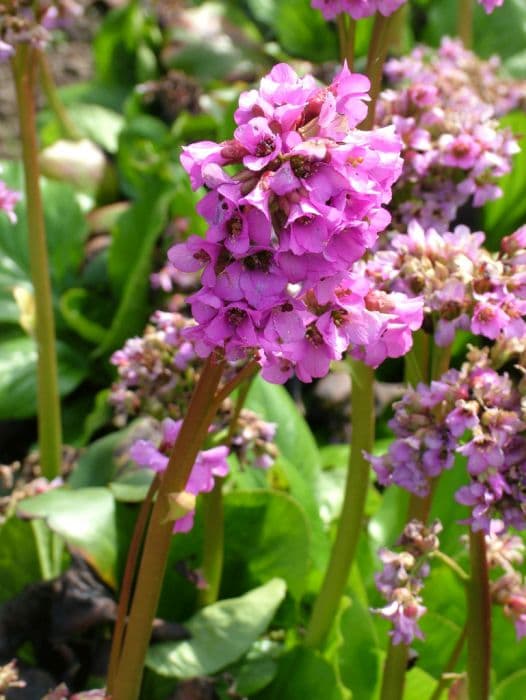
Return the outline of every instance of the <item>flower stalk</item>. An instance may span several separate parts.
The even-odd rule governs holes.
[[[53,111],[65,138],[74,141],[80,140],[82,136],[72,121],[63,104],[59,96],[47,58],[44,53],[39,52],[38,56],[40,80],[41,85],[49,107]]]
[[[214,603],[218,599],[224,560],[224,522],[223,487],[224,479],[217,477],[212,491],[203,495],[204,534],[202,573],[207,585],[200,592],[200,604],[204,606]],[[240,387],[225,442],[228,446],[235,433],[241,411],[243,407],[250,388],[252,378],[248,378]]]
[[[305,643],[308,647],[318,648],[322,645],[329,631],[335,616],[351,570],[363,525],[363,517],[369,482],[370,464],[363,453],[372,451],[374,439],[374,370],[360,361],[351,360],[352,386],[351,400],[352,422],[351,451],[342,512],[328,567],[307,628]]]
[[[116,674],[109,692],[120,700],[135,700],[139,697],[144,663],[150,639],[152,622],[156,613],[166,566],[172,534],[173,522],[169,516],[169,495],[183,492],[198,453],[201,448],[219,405],[217,390],[224,368],[224,362],[212,354],[205,365],[189,405],[188,411],[178,436],[160,485],[157,499],[153,508],[145,540],[127,627]]]
[[[457,27],[457,33],[463,44],[466,49],[471,49],[473,42],[473,28],[474,6],[474,0],[459,0],[458,4]]]
[[[61,462],[62,434],[54,319],[43,207],[39,181],[38,151],[35,100],[34,95],[39,51],[29,44],[19,44],[12,60],[12,66],[15,84],[23,158],[27,215],[29,261],[34,292],[36,318],[35,325],[35,337],[37,348],[37,399],[38,433],[41,469],[44,476],[50,480],[60,474]]]
[[[488,566],[486,552],[485,535],[483,531],[473,532],[470,528],[470,552],[471,572],[470,581],[467,588],[468,628],[467,652],[468,696],[470,700],[485,700],[489,699],[490,689],[491,651],[491,602],[489,588]]]

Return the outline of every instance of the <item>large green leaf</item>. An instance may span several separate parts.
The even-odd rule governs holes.
[[[462,633],[462,627],[434,611],[433,601],[424,587],[423,594],[429,609],[419,622],[424,635],[424,641],[415,640],[415,647],[419,655],[419,667],[438,679],[446,667],[454,648]]]
[[[111,351],[121,346],[127,338],[142,331],[148,315],[147,299],[150,286],[149,277],[152,267],[152,257],[154,246],[167,223],[169,207],[173,194],[173,186],[156,181],[151,182],[131,208],[120,217],[111,243],[108,265],[113,288],[119,304],[111,326],[97,352],[101,354]]]
[[[487,233],[488,241],[492,249],[498,249],[501,238],[511,233],[525,222],[526,216],[526,114],[522,112],[512,112],[501,119],[502,126],[510,128],[513,133],[517,135],[522,150],[514,156],[512,171],[501,179],[499,183],[503,191],[503,196],[486,204],[484,208],[484,228]]]
[[[37,382],[37,351],[35,341],[28,336],[22,335],[9,338],[0,344],[0,419],[26,418],[35,415],[36,411]],[[59,385],[60,395],[64,396],[73,391],[87,375],[87,365],[86,356],[58,340],[57,346]]]
[[[283,580],[275,578],[264,585],[249,592],[239,598],[227,599],[206,607],[185,624],[192,638],[181,642],[166,642],[149,647],[146,665],[160,675],[173,676],[183,679],[213,674],[240,658],[260,635],[265,632],[279,606],[285,597],[286,587]]]
[[[280,577],[286,582],[288,591],[295,598],[299,599],[305,590],[305,582],[309,569],[309,524],[304,512],[295,500],[283,493],[264,490],[228,492],[224,497],[225,525],[225,558],[220,593],[222,597],[233,597],[264,583],[273,577]],[[190,607],[195,604],[196,592],[195,586],[178,572],[183,568],[197,569],[202,559],[203,543],[203,525],[201,504],[199,500],[194,528],[189,533],[173,537],[158,614],[171,619],[182,619]],[[172,595],[174,590],[178,592],[177,596]]]
[[[104,581],[115,588],[117,582],[118,546],[117,518],[115,501],[110,491],[104,488],[90,488],[74,490],[67,488],[59,488],[21,501],[18,507],[18,513],[25,517],[44,518],[50,529],[62,536],[70,547],[78,551],[95,569]]]
[[[72,189],[68,185],[41,178],[41,187],[45,216],[46,238],[48,246],[51,277],[54,292],[58,293],[75,283],[84,254],[83,245],[87,230],[87,226]],[[14,225],[4,216],[0,216],[0,305],[5,301],[12,302],[12,289],[19,285],[31,289],[31,281],[28,252],[27,223],[27,215],[24,197],[16,208],[18,220]],[[21,164],[13,162],[5,165],[2,171],[2,178],[9,187],[23,193],[23,170]]]
[[[77,103],[68,106],[68,115],[81,135],[91,140],[109,153],[116,153],[118,144],[118,136],[124,124],[124,117],[113,110],[97,104],[87,104]],[[42,137],[46,144],[50,144],[61,137],[61,128],[56,119],[52,119],[43,129]]]
[[[269,686],[255,696],[259,700],[305,700],[309,699],[338,700],[344,700],[348,695],[342,689],[335,671],[331,664],[318,653],[305,647],[296,647],[281,658],[277,676]]]
[[[418,667],[415,667],[406,674],[406,678],[404,691],[403,700],[420,700],[431,697],[432,694],[436,686],[436,680],[434,678]]]
[[[526,670],[522,669],[507,678],[497,686],[495,696],[495,700],[518,700],[518,698],[526,697]]]
[[[378,641],[369,610],[355,597],[352,602],[342,613],[339,620],[339,630],[342,644],[338,650],[338,657],[339,670],[342,682],[352,691],[353,700],[370,700],[380,679],[380,660],[378,652]]]
[[[0,528],[0,605],[17,594],[27,585],[41,579],[41,575],[38,560],[38,554],[32,529],[31,524],[11,516]]]
[[[261,582],[272,576],[278,576],[284,579],[291,594],[300,598],[305,586],[305,580],[309,567],[309,526],[304,513],[296,501],[284,494],[262,490],[250,492],[238,492],[229,494],[225,500],[225,540],[228,544],[224,573],[226,579],[242,581],[244,575],[248,581]]]
[[[338,58],[338,46],[336,36],[320,12],[312,9],[310,0],[278,0],[275,4],[275,21],[274,28],[281,46],[291,55],[320,62]]]
[[[258,376],[253,382],[246,401],[246,406],[256,412],[266,420],[277,424],[277,430],[275,442],[283,456],[298,467],[305,476],[312,483],[314,488],[321,461],[320,454],[311,431],[288,392],[282,386],[268,383]]]

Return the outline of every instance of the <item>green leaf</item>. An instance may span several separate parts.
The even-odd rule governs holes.
[[[61,535],[69,546],[80,553],[95,569],[102,579],[110,586],[116,587],[117,577],[117,528],[115,502],[111,492],[104,488],[90,488],[74,490],[67,488],[59,488],[21,501],[18,506],[19,516],[45,518],[50,529]]]
[[[260,635],[264,633],[285,596],[286,590],[285,583],[280,579],[274,578],[264,585],[251,591],[240,597],[221,601],[206,607],[185,624],[192,637],[188,641],[160,643],[149,648],[146,665],[157,673],[164,676],[174,676],[182,679],[213,674],[240,658]]]
[[[295,500],[283,493],[266,490],[227,492],[224,497],[225,527],[225,557],[220,595],[224,598],[238,596],[274,577],[282,578],[287,585],[287,589],[295,599],[300,599],[305,589],[305,580],[309,570],[309,524],[304,512]],[[203,548],[203,531],[202,504],[199,498],[194,527],[191,532],[173,537],[158,613],[159,616],[171,619],[183,619],[190,607],[196,603],[196,587],[178,572],[182,567],[194,569],[200,566]],[[177,597],[172,594],[174,590],[178,591]]]
[[[0,605],[17,594],[27,585],[41,579],[41,575],[38,560],[38,554],[32,529],[31,524],[16,517],[10,517],[0,528]]]
[[[146,496],[154,477],[154,471],[147,469],[135,469],[135,470],[127,472],[108,485],[116,500],[132,503],[135,502],[141,502]]]
[[[438,679],[446,667],[454,648],[462,633],[462,628],[443,615],[437,613],[430,608],[419,623],[424,635],[424,641],[415,640],[415,647],[419,655],[419,667]],[[433,602],[424,587],[424,596],[428,605],[433,608]]]
[[[79,268],[84,256],[83,245],[87,232],[87,225],[72,188],[65,184],[41,178],[41,187],[44,209],[46,234],[52,283],[54,293],[58,293],[77,282]],[[6,300],[12,303],[12,288],[19,285],[31,288],[27,235],[27,215],[25,199],[21,199],[16,208],[18,219],[14,225],[4,216],[0,217],[0,302]],[[2,178],[9,187],[23,193],[23,170],[21,164],[12,162],[3,167]]]
[[[282,386],[268,383],[258,376],[253,382],[247,397],[246,406],[254,411],[266,420],[277,424],[275,443],[284,457],[298,467],[306,478],[313,482],[313,489],[321,462],[321,457],[311,430],[287,391]]]
[[[507,678],[498,685],[495,695],[495,700],[516,700],[519,698],[526,696],[526,670],[520,670]]]
[[[60,310],[65,321],[69,326],[73,330],[83,339],[96,344],[100,343],[105,336],[106,330],[101,324],[87,316],[86,307],[93,298],[87,290],[83,288],[70,288],[64,293],[60,299]]]
[[[422,700],[422,698],[429,698],[433,692],[436,686],[436,679],[434,678],[418,667],[415,667],[406,674],[406,678],[404,691],[403,700]]]
[[[153,17],[149,16],[148,11],[138,2],[133,0],[123,6],[113,10],[107,14],[96,36],[94,44],[94,54],[96,70],[96,74],[98,81],[106,85],[117,86],[125,86],[131,89],[140,79],[138,74],[144,67],[141,48],[157,38]]]
[[[271,685],[255,696],[257,700],[303,700],[309,699],[338,700],[345,700],[346,695],[341,688],[335,671],[328,661],[315,651],[304,647],[296,647],[281,658],[277,676]]]
[[[113,288],[119,303],[113,322],[97,352],[100,355],[114,350],[121,346],[129,336],[142,332],[148,315],[147,297],[150,288],[149,277],[152,267],[152,256],[154,247],[167,222],[169,207],[173,194],[173,186],[156,181],[149,183],[133,206],[120,217],[111,244],[108,265]]]
[[[503,117],[500,121],[503,127],[509,127],[513,133],[517,135],[522,150],[514,156],[511,172],[500,179],[499,184],[503,191],[503,196],[486,204],[484,208],[484,228],[487,233],[488,243],[492,249],[498,249],[502,237],[511,233],[523,223],[526,216],[526,115],[522,112],[513,112]]]
[[[339,622],[339,628],[341,639],[341,644],[337,655],[341,679],[345,686],[352,691],[353,700],[370,700],[380,679],[380,658],[378,652],[378,641],[369,610],[358,599],[353,598],[352,603],[342,612]]]
[[[282,646],[267,639],[256,641],[244,658],[238,665],[228,669],[228,673],[231,674],[234,680],[234,689],[236,694],[243,696],[250,696],[267,686],[273,679],[277,673],[278,665],[276,660],[282,652]]]
[[[377,549],[384,546],[392,546],[401,534],[406,522],[406,517],[409,497],[408,492],[396,486],[392,486],[384,492],[380,506],[369,522],[368,530],[373,546]]]
[[[308,518],[311,532],[311,557],[317,569],[324,570],[328,556],[328,537],[324,525],[326,512],[324,498],[325,494],[324,487],[324,473],[319,474],[315,482],[311,480],[293,463],[280,455],[274,465],[271,472],[271,479],[278,477],[278,483],[273,483],[274,488],[285,488],[296,501],[302,506]]]
[[[440,546],[441,550],[453,556],[462,550],[460,538],[466,531],[466,527],[458,523],[470,514],[467,508],[456,501],[454,495],[460,487],[468,484],[468,479],[466,466],[467,460],[464,456],[457,454],[453,467],[442,474],[439,480],[433,499],[430,520],[439,519],[444,527],[440,535]]]
[[[87,104],[77,103],[68,106],[68,115],[81,135],[91,140],[109,153],[116,153],[118,145],[118,136],[124,124],[124,117],[117,112],[97,104]],[[42,130],[42,139],[47,146],[61,137],[61,129],[56,119],[51,119]]]
[[[91,443],[86,450],[80,457],[74,470],[68,480],[68,484],[75,489],[91,486],[105,486],[122,475],[128,473],[126,468],[130,463],[128,451],[134,441],[140,439],[149,439],[153,435],[151,418],[143,418],[135,421],[125,428],[111,433]]]
[[[291,594],[299,598],[304,590],[306,577],[309,566],[309,544],[310,536],[309,527],[305,514],[297,503],[285,494],[262,490],[249,492],[238,492],[225,495],[225,542],[228,542],[224,571],[225,580],[235,582],[236,586],[250,586],[267,580],[273,576],[284,579]]]
[[[27,335],[10,338],[0,343],[0,419],[26,418],[36,414],[37,351],[35,341]],[[59,394],[65,396],[75,389],[87,375],[87,364],[85,356],[64,343],[57,341]]]
[[[338,43],[335,35],[320,12],[312,9],[310,0],[278,0],[275,7],[275,23],[274,28],[283,49],[294,56],[319,62],[338,59]]]

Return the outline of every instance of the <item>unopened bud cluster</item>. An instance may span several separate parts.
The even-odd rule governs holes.
[[[398,544],[404,549],[399,553],[386,549],[380,549],[379,556],[383,564],[383,570],[375,576],[376,586],[388,603],[382,608],[372,610],[392,622],[393,628],[390,633],[394,644],[409,644],[416,638],[422,639],[423,635],[418,625],[418,621],[426,611],[420,594],[423,587],[424,580],[430,573],[429,557],[439,548],[438,535],[443,528],[438,521],[427,527],[417,520],[412,520],[406,526]]]

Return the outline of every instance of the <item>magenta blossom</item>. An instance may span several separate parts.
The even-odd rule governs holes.
[[[225,446],[218,446],[198,453],[184,492],[194,496],[204,492],[209,492],[213,489],[216,477],[225,477],[229,471],[227,459],[229,449]],[[163,472],[168,464],[168,453],[172,450],[183,421],[174,421],[168,418],[163,421],[163,437],[161,445],[158,449],[151,442],[144,440],[140,440],[135,443],[130,450],[130,457],[141,466],[157,472]],[[195,510],[191,507],[176,520],[174,526],[174,532],[187,532],[192,528],[195,514]]]
[[[311,0],[312,7],[321,10],[321,11],[326,20],[331,20],[343,13],[349,14],[355,20],[371,16],[377,12],[385,16],[389,16],[407,1],[405,0]]]
[[[21,196],[19,193],[8,189],[4,182],[0,181],[0,211],[4,212],[12,223],[15,223],[17,219],[14,209],[16,203],[20,200]]]
[[[205,240],[194,235],[168,252],[172,265],[186,272],[202,271],[202,288],[188,299],[197,326],[187,332],[200,356],[205,357],[219,347],[230,360],[257,355],[268,381],[283,382],[295,372],[303,382],[326,375],[332,360],[339,360],[347,350],[375,367],[386,358],[404,355],[411,345],[411,334],[422,322],[421,302],[401,294],[379,293],[352,268],[391,220],[384,206],[390,199],[392,186],[401,169],[400,142],[390,126],[370,132],[357,129],[367,113],[369,79],[350,72],[345,64],[328,87],[319,86],[312,76],[299,77],[287,64],[278,64],[261,80],[259,88],[241,94],[235,116],[237,127],[233,139],[219,144],[204,142],[185,148],[181,160],[195,187],[205,184],[209,191],[197,207],[210,226]]]

